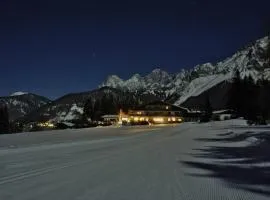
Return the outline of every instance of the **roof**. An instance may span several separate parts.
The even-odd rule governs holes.
[[[233,113],[233,110],[228,109],[226,110],[221,110],[213,111],[213,114],[229,114]]]
[[[118,115],[104,115],[102,116],[100,117],[102,118],[118,118]]]

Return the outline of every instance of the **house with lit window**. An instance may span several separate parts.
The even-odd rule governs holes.
[[[180,107],[161,101],[156,101],[151,103],[150,103],[129,111],[126,113],[120,112],[119,119],[120,123],[125,123],[148,122],[154,124],[180,123],[183,122],[183,117],[187,111],[185,108]]]

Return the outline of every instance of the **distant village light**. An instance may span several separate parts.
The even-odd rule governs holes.
[[[47,126],[52,128],[53,126],[54,128],[54,124],[48,124]]]

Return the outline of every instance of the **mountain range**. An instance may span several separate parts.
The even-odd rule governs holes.
[[[225,82],[230,82],[230,81],[234,75],[235,70],[239,70],[241,77],[251,76],[255,81],[262,78],[270,80],[270,69],[264,57],[267,46],[269,42],[269,37],[264,37],[245,47],[237,52],[232,56],[222,61],[215,64],[209,63],[198,65],[188,71],[183,69],[178,73],[174,74],[170,74],[160,69],[156,69],[146,76],[141,76],[138,74],[133,75],[130,79],[124,80],[115,75],[110,76],[99,86],[102,87],[106,86],[134,92],[137,91],[148,94],[153,94],[161,98],[161,99],[170,101],[177,105],[185,104],[189,99],[193,98],[218,85]],[[221,105],[217,107],[223,107]]]
[[[0,98],[0,103],[5,104],[8,106],[10,120],[12,121],[25,116],[30,113],[37,110],[43,106],[48,104],[52,101],[48,99],[48,98],[34,94],[30,93],[16,92],[9,96],[1,97]]]
[[[269,37],[264,37],[243,48],[230,57],[220,62],[214,64],[208,63],[196,66],[190,70],[181,69],[179,73],[171,74],[158,68],[147,75],[143,76],[139,74],[134,74],[131,78],[124,80],[116,75],[110,75],[104,82],[100,84],[98,89],[88,92],[69,94],[64,96],[54,101],[51,101],[45,97],[20,92],[8,97],[0,97],[0,102],[8,104],[11,119],[17,119],[23,117],[31,121],[45,118],[57,121],[67,121],[78,118],[83,112],[83,106],[88,97],[94,100],[99,99],[105,94],[111,93],[116,101],[118,101],[126,96],[139,99],[143,102],[159,99],[172,103],[176,105],[180,105],[192,109],[201,109],[206,93],[210,96],[211,103],[214,109],[225,109],[227,104],[228,93],[235,70],[239,70],[241,78],[251,76],[255,81],[259,79],[265,79],[270,80],[270,69],[265,57],[266,49],[269,42]]]

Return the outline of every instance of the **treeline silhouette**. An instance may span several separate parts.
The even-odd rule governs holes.
[[[9,123],[9,118],[8,109],[6,105],[4,104],[0,104],[0,134],[10,133],[9,132],[9,128],[10,130]]]
[[[242,78],[240,76],[240,72],[237,70],[233,79],[232,87],[229,93],[229,102],[228,100],[229,107],[235,111],[238,117],[243,117],[251,122],[257,122],[261,124],[264,124],[266,120],[270,118],[270,81],[264,79],[260,79],[255,81],[250,75],[246,77]]]

